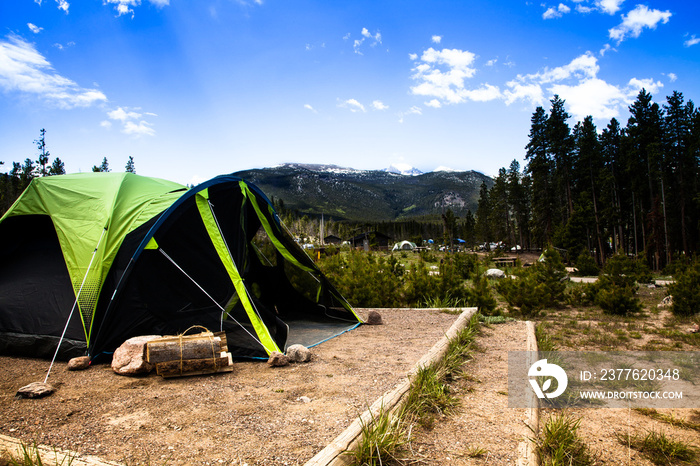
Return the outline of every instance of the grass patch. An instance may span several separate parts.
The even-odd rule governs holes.
[[[381,465],[390,461],[399,461],[398,455],[402,448],[409,440],[409,429],[402,416],[393,416],[382,408],[376,416],[372,415],[370,423],[361,423],[361,438],[360,443],[354,451],[349,453],[354,456],[354,464],[372,466]]]
[[[500,315],[496,315],[490,316],[479,314],[479,321],[487,325],[503,324],[504,323],[517,321],[517,319]]]
[[[630,447],[640,452],[653,463],[660,466],[669,465],[697,464],[696,460],[698,452],[697,448],[681,440],[676,440],[662,432],[652,431],[648,431],[646,435],[640,434],[629,435],[617,434],[617,438],[620,443]]]
[[[478,332],[479,317],[476,313],[469,322],[449,343],[446,353],[442,359],[419,369],[413,378],[404,403],[401,409],[392,414],[383,410],[375,416],[373,415],[370,423],[361,425],[362,438],[356,450],[345,453],[354,456],[354,465],[371,466],[401,462],[398,458],[410,440],[410,434],[413,424],[418,424],[424,427],[430,428],[438,415],[450,414],[458,405],[458,398],[452,394],[449,383],[453,379],[464,375],[461,368],[465,360],[469,358]]]
[[[578,434],[581,419],[573,417],[566,413],[552,414],[547,420],[539,436],[533,440],[542,465],[553,466],[591,466],[596,464],[596,458],[590,451],[587,445],[583,442]]]
[[[687,420],[686,418],[677,417],[670,413],[670,415],[658,412],[656,409],[650,408],[634,408],[634,411],[651,418],[668,424],[677,427],[694,430],[700,432],[700,423]]]
[[[14,455],[7,450],[0,458],[0,465],[5,466],[41,466],[45,465],[66,466],[70,466],[75,458],[69,453],[60,452],[55,447],[53,453],[53,457],[49,462],[42,458],[39,449],[36,443],[30,444],[26,444],[22,442],[19,447],[18,454]]]

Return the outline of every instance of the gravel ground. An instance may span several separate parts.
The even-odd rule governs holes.
[[[457,316],[433,310],[380,309],[385,325],[360,327],[313,348],[313,357],[310,363],[270,369],[264,362],[237,362],[232,373],[171,379],[163,379],[154,374],[136,378],[115,375],[108,365],[99,365],[82,372],[68,372],[64,363],[55,364],[49,382],[58,388],[52,396],[38,400],[16,399],[14,395],[18,388],[31,382],[43,381],[48,361],[0,357],[0,433],[30,442],[49,445],[132,465],[243,465],[302,465],[339,434],[376,399],[399,382],[421,357],[440,339],[455,320]],[[358,310],[365,317],[369,310]]]

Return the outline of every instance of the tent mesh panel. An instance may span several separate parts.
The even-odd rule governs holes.
[[[90,271],[83,285],[81,280],[73,280],[73,285],[76,295],[78,295],[78,303],[83,322],[86,329],[86,334],[89,334],[89,330],[93,315],[99,295],[100,287],[102,282],[100,271]],[[85,274],[85,270],[81,270],[81,274]]]

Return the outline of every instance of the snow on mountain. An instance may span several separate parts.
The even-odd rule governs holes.
[[[444,166],[439,166],[432,171],[435,172],[459,172],[459,170],[458,170]]]
[[[391,173],[413,176],[421,175],[423,172],[407,164],[401,163],[397,163],[389,165],[389,167],[384,169],[383,171]]]

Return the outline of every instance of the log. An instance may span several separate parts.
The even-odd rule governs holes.
[[[153,340],[148,342],[146,351],[147,361],[152,364],[176,360],[205,359],[210,359],[223,351],[227,350],[225,342],[222,344],[222,336],[215,336],[210,331],[196,335],[171,336]],[[223,339],[225,341],[225,333]]]
[[[200,359],[187,359],[161,362],[156,364],[156,373],[164,378],[194,375],[198,375],[221,372],[229,372],[233,370],[231,353],[222,352],[216,358]]]

